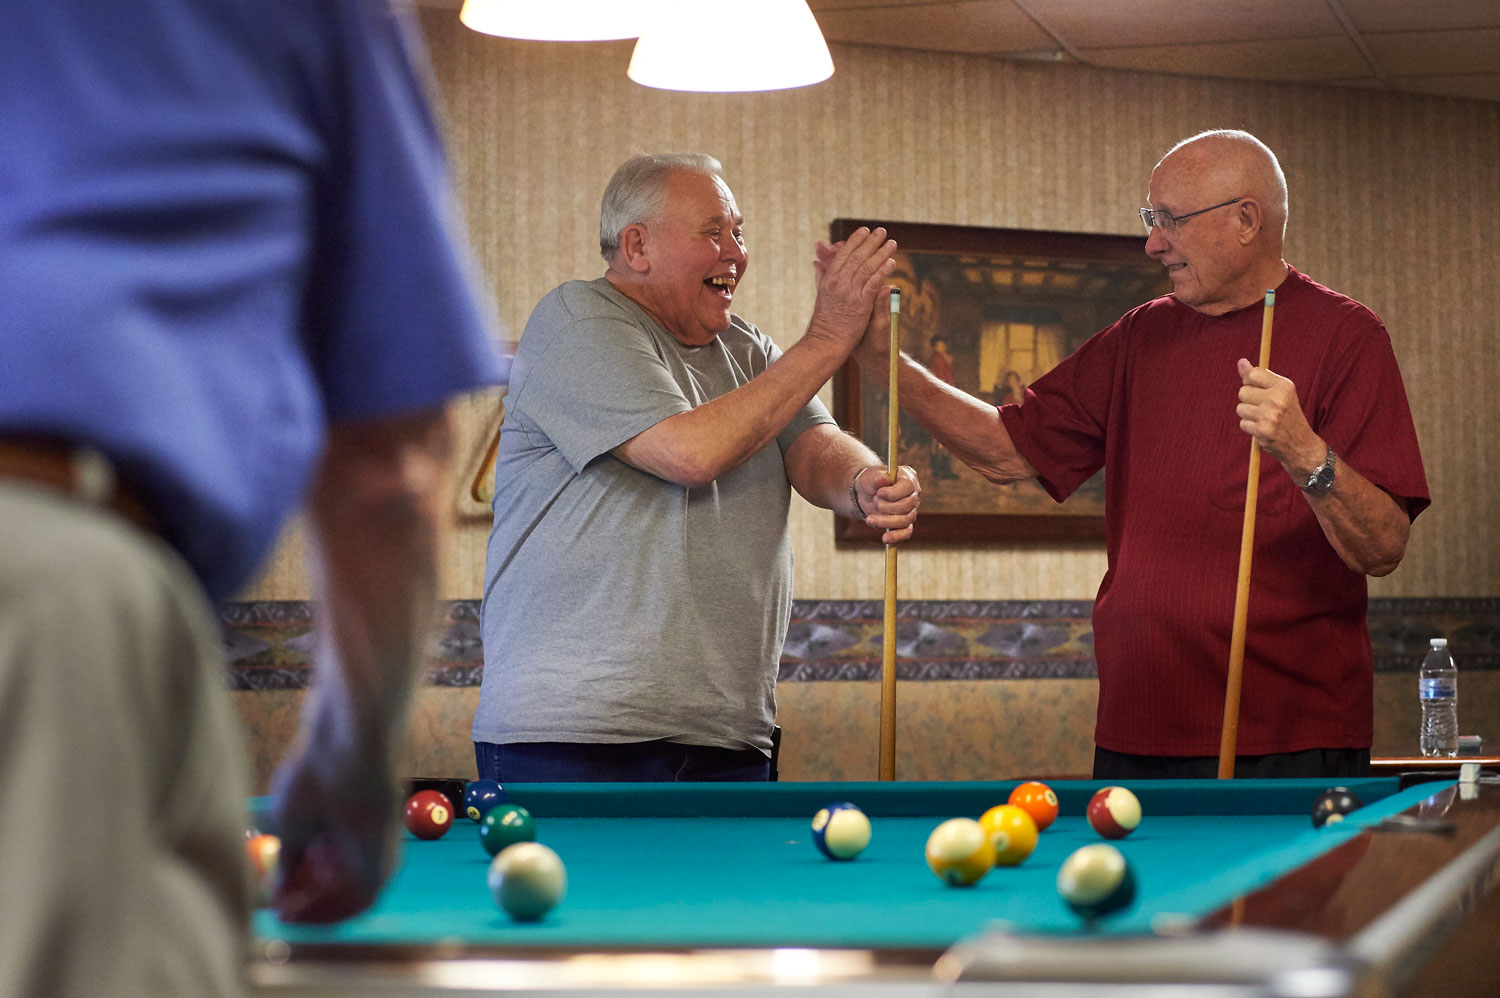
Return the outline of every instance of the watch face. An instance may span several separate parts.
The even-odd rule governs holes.
[[[1304,490],[1318,492],[1325,491],[1332,487],[1335,477],[1336,459],[1330,448],[1324,463],[1312,472]]]

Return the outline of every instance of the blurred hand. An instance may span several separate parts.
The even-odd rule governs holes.
[[[346,919],[370,907],[395,866],[400,841],[398,820],[399,792],[384,753],[362,752],[347,735],[349,728],[335,717],[311,717],[300,743],[273,778],[273,826],[282,842],[272,905],[285,921],[324,923]],[[323,714],[336,713],[336,709],[321,710]]]

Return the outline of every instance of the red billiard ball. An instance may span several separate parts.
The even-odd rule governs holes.
[[[1142,814],[1139,801],[1131,791],[1123,787],[1113,786],[1103,788],[1095,793],[1087,806],[1086,817],[1091,827],[1101,836],[1111,839],[1122,838],[1130,834],[1139,824]]]
[[[1038,831],[1044,830],[1054,822],[1059,812],[1059,801],[1054,791],[1044,783],[1033,781],[1027,781],[1017,786],[1009,796],[1008,803],[1017,806],[1031,815],[1036,824]]]
[[[447,796],[436,790],[423,790],[412,795],[406,803],[403,819],[406,828],[416,837],[430,840],[442,837],[452,825],[454,816],[451,802]]]

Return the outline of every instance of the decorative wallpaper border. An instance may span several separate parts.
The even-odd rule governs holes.
[[[902,601],[897,615],[898,677],[906,681],[1094,678],[1090,600],[994,601],[933,601]],[[1414,671],[1432,636],[1447,636],[1461,670],[1500,670],[1500,598],[1439,597],[1371,599],[1369,617],[1376,672]],[[883,603],[876,601],[798,601],[794,601],[779,674],[780,682],[877,680],[882,659]],[[219,610],[231,690],[301,689],[309,683],[313,651],[312,604],[306,600],[227,603]],[[478,687],[482,668],[478,600],[450,601],[429,645],[428,683],[439,686]]]

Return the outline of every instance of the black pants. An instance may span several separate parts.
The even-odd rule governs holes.
[[[477,769],[480,777],[506,783],[537,782],[660,782],[767,781],[770,776],[770,759],[757,749],[738,750],[660,741],[633,743],[475,743]]]
[[[1234,774],[1236,778],[1361,778],[1370,776],[1370,751],[1366,749],[1311,749],[1297,752],[1236,757]],[[1092,778],[1099,780],[1178,779],[1211,779],[1217,776],[1219,759],[1215,756],[1156,756],[1119,753],[1096,746]]]

